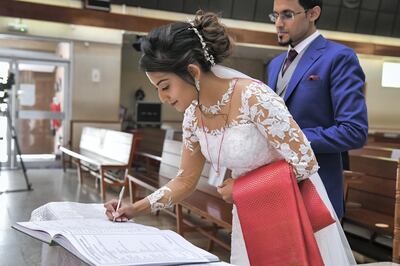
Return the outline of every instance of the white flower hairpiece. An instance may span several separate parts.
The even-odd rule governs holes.
[[[216,65],[215,63],[214,56],[210,54],[206,45],[206,43],[203,38],[203,37],[195,26],[193,22],[194,21],[189,21],[192,27],[188,28],[189,30],[193,30],[198,37],[200,41],[205,59],[210,63],[212,67]]]

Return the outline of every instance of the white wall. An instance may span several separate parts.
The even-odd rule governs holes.
[[[93,43],[86,44],[82,42],[76,41],[73,47],[73,72],[72,95],[72,112],[71,119],[98,120],[110,120],[114,121],[118,120],[120,89],[121,59],[121,45]],[[92,69],[97,69],[100,74],[100,81],[96,82],[92,81]]]
[[[134,111],[136,102],[134,96],[137,89],[141,88],[146,94],[144,101],[149,102],[160,102],[155,87],[151,85],[146,75],[139,68],[139,63],[140,53],[134,50],[131,45],[135,37],[136,36],[125,36],[123,47],[121,52],[122,56],[121,73],[121,89],[120,102],[124,107],[128,108],[128,119],[134,119],[135,115]],[[162,107],[162,121],[181,121],[184,116],[166,103]]]
[[[400,130],[400,88],[385,88],[381,86],[382,66],[385,58],[381,57],[364,55],[359,55],[359,59],[366,76],[366,97],[370,129],[378,129],[380,128]],[[391,61],[395,61],[400,62],[400,58],[391,58]]]
[[[52,22],[42,21],[27,19],[22,19],[21,23],[27,26],[28,31],[26,34],[16,33],[17,35],[24,36],[48,37],[53,38],[68,40],[92,41],[96,42],[105,43],[121,44],[122,38],[122,30],[118,30],[105,28],[96,27]],[[0,17],[0,33],[7,34],[16,34],[8,30],[8,25],[15,22],[18,19],[7,17]]]

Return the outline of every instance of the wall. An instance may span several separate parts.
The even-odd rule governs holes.
[[[259,80],[264,81],[265,76],[264,65],[264,60],[259,59],[243,58],[234,57],[230,57],[223,62],[223,65],[237,70],[251,77]]]
[[[15,22],[16,18],[4,17],[0,16],[0,33],[5,34],[15,34],[22,37],[24,36],[47,37],[66,40],[95,41],[95,42],[106,43],[120,44],[121,42],[122,31],[112,29],[96,27],[77,25],[61,23],[24,19],[20,22],[27,26],[28,32],[23,34],[11,32],[8,29],[8,25]]]
[[[160,102],[155,87],[151,85],[146,75],[139,68],[139,63],[140,53],[132,48],[132,44],[136,39],[136,35],[130,34],[124,34],[123,44],[121,52],[122,57],[121,70],[121,89],[120,104],[128,109],[127,114],[128,115],[127,119],[131,120],[135,118],[135,91],[140,88],[145,92],[145,97],[144,101],[149,102]],[[183,115],[165,103],[162,107],[162,121],[182,121]],[[134,124],[129,123],[129,127]]]
[[[364,71],[366,74],[366,97],[370,129],[378,129],[380,128],[400,130],[400,88],[385,88],[381,86],[382,66],[385,58],[365,55],[359,55],[360,62]],[[400,62],[400,58],[386,58],[393,62]]]
[[[8,48],[26,50],[42,52],[46,52],[53,53],[56,51],[57,47],[57,42],[46,41],[32,40],[22,40],[17,38],[13,38],[11,37],[8,39],[0,39],[0,48]]]
[[[98,120],[118,120],[119,103],[120,95],[121,51],[121,46],[112,44],[89,43],[76,41],[73,47],[72,106],[71,119]],[[100,81],[96,82],[92,81],[92,69],[97,69],[100,74]]]

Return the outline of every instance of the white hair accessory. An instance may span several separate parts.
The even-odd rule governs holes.
[[[212,67],[216,65],[215,63],[214,56],[210,54],[206,45],[206,43],[203,38],[199,31],[198,30],[195,26],[193,22],[194,21],[189,21],[192,27],[188,28],[189,30],[193,30],[198,37],[200,41],[205,59],[210,63]]]

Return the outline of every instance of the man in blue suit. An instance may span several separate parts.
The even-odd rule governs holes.
[[[268,85],[278,93],[284,100],[289,110],[309,140],[318,160],[320,166],[319,173],[328,193],[330,199],[339,218],[343,216],[344,209],[343,202],[343,172],[341,158],[341,152],[362,147],[366,141],[368,128],[367,113],[363,91],[365,76],[353,50],[343,45],[327,40],[318,32],[315,24],[320,16],[322,7],[322,0],[275,0],[270,19],[275,23],[279,45],[289,46],[289,51],[278,56],[271,61],[267,68]]]

